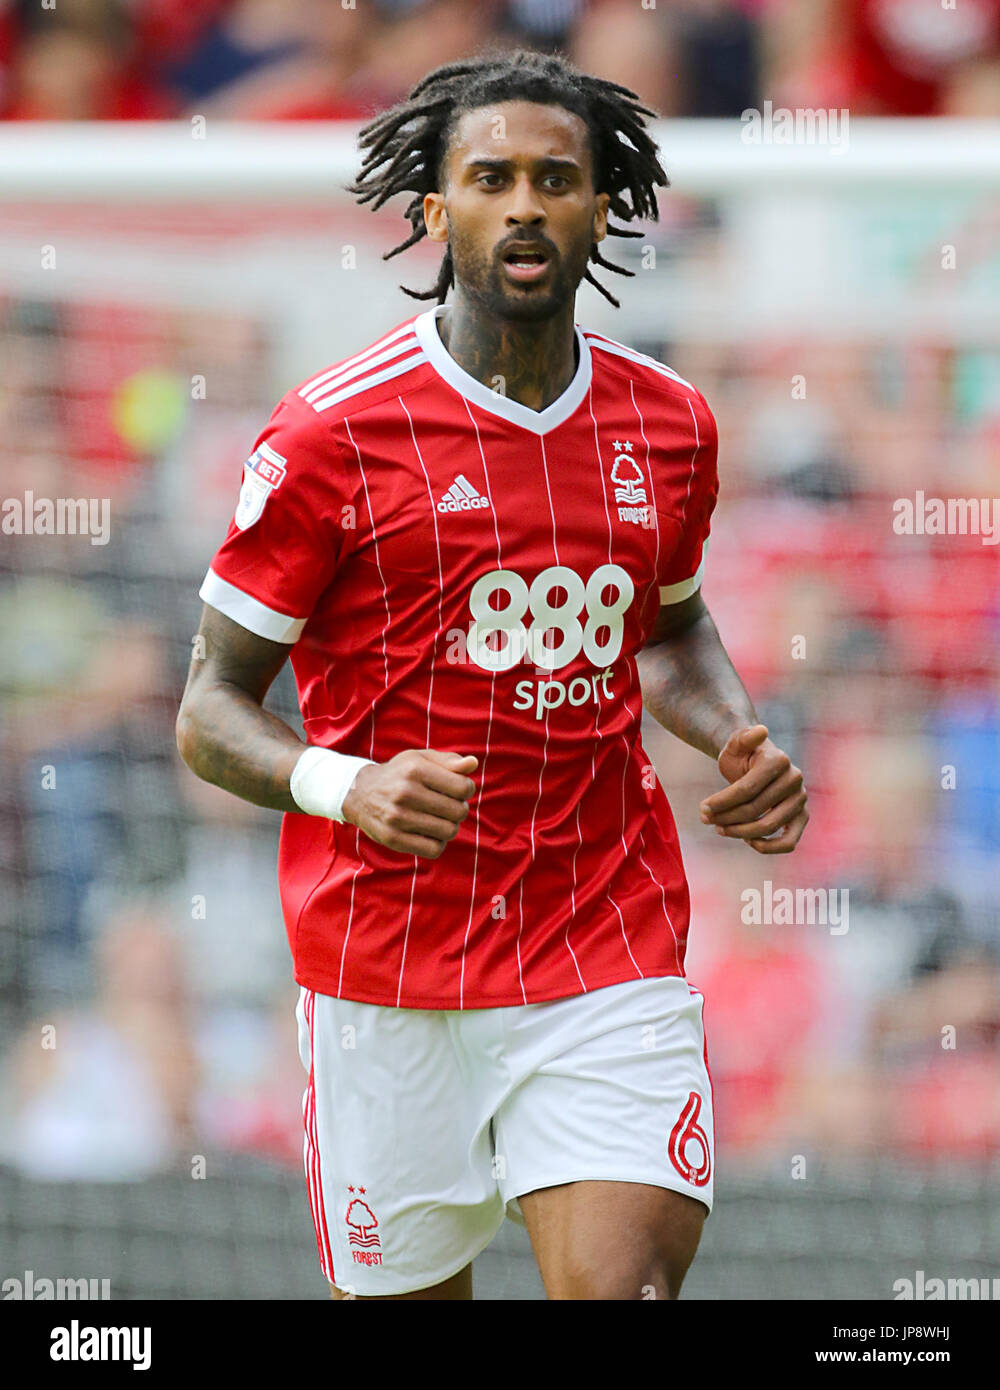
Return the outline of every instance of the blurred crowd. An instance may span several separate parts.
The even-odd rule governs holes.
[[[243,1148],[296,1163],[301,1155],[301,1073],[293,1012],[297,991],[290,978],[275,875],[278,818],[202,783],[178,763],[172,729],[188,659],[203,563],[232,505],[232,462],[256,432],[268,387],[264,338],[256,322],[234,317],[8,299],[0,302],[0,419],[12,446],[3,470],[5,497],[110,497],[113,528],[106,547],[79,535],[3,535],[0,558],[0,759],[8,770],[0,795],[0,1159],[42,1178],[139,1178],[171,1167],[180,1155]],[[199,418],[200,445],[189,447],[190,378],[195,365],[211,373],[212,401]],[[286,668],[269,702],[301,732],[293,682]]]
[[[687,974],[706,996],[706,1027],[718,1103],[720,1147],[780,1154],[904,1154],[959,1162],[1000,1152],[1000,624],[1000,546],[973,535],[905,535],[893,531],[894,503],[922,489],[928,497],[1000,498],[1000,358],[968,350],[811,342],[728,356],[707,348],[678,353],[720,416],[723,498],[711,545],[704,593],[729,651],[773,736],[805,770],[812,818],[801,843],[786,861],[720,853],[698,833],[690,813],[705,785],[702,761],[653,726],[645,734],[682,826],[694,908]],[[749,887],[766,896],[768,879],[775,888],[835,888],[847,912],[842,931],[822,917],[767,929],[744,911]],[[814,405],[791,401],[788,383],[804,373]]]
[[[32,0],[0,0],[0,117],[11,120],[166,119],[198,114],[231,119],[320,119],[364,116],[399,99],[430,68],[494,45],[524,45],[567,52],[579,64],[636,89],[666,116],[733,117],[770,99],[776,106],[846,108],[855,116],[997,115],[1000,111],[1000,0],[965,0],[950,6],[939,0],[297,0],[63,0],[48,7]]]

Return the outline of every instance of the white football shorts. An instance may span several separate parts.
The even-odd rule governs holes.
[[[436,1285],[460,1271],[492,1240],[506,1216],[524,1225],[517,1198],[538,1188],[582,1180],[613,1180],[648,1184],[689,1194],[712,1210],[714,1171],[713,1100],[703,1022],[703,996],[682,977],[632,980],[551,1002],[460,1011],[399,1008],[339,999],[301,988],[297,1011],[300,1055],[309,1078],[303,1099],[305,1172],[323,1274],[340,1289],[360,1296],[397,1295]]]

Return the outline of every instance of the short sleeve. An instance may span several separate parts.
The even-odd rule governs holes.
[[[342,457],[325,421],[307,404],[291,393],[279,402],[245,464],[238,501],[226,536],[214,557],[198,595],[206,602],[251,632],[274,641],[295,644],[319,598],[332,579],[353,533],[344,521],[351,499]]]
[[[679,541],[662,566],[659,577],[661,605],[678,603],[692,596],[700,587],[704,576],[710,530],[710,522],[718,494],[718,432],[715,419],[703,396],[697,391],[690,404],[695,445],[686,487],[680,490],[671,511],[671,519],[675,521],[680,532]]]

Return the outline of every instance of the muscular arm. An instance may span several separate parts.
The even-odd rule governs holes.
[[[262,708],[262,701],[289,654],[290,646],[256,636],[206,603],[198,632],[204,643],[197,643],[176,724],[177,747],[184,762],[201,778],[255,804],[283,811],[298,811],[289,789],[289,780],[296,763],[306,746],[282,720]]]
[[[262,701],[289,654],[290,647],[254,635],[206,604],[198,634],[204,639],[204,656],[195,650],[176,725],[177,747],[184,761],[199,777],[255,804],[287,812],[301,811],[290,792],[290,778],[306,746],[283,721],[262,708]],[[370,838],[397,852],[437,859],[470,813],[468,803],[476,789],[470,775],[478,765],[475,756],[431,749],[404,750],[384,764],[362,766],[343,802],[343,817]]]
[[[723,646],[716,627],[699,591],[682,602],[661,607],[651,639],[637,657],[643,701],[650,713],[669,733],[716,759],[735,730],[759,724],[753,705]]]
[[[802,773],[769,738],[767,728],[759,723],[753,704],[728,656],[699,592],[679,604],[662,606],[648,644],[636,657],[644,705],[659,723],[683,741],[714,758],[730,785],[701,802],[701,819],[725,837],[745,840],[755,852],[766,855],[792,852],[809,819]]]

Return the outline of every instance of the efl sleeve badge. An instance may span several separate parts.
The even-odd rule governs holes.
[[[278,487],[285,475],[287,460],[272,449],[265,443],[261,443],[244,465],[243,481],[234,517],[235,524],[241,530],[246,530],[260,518],[265,504],[272,491]]]

